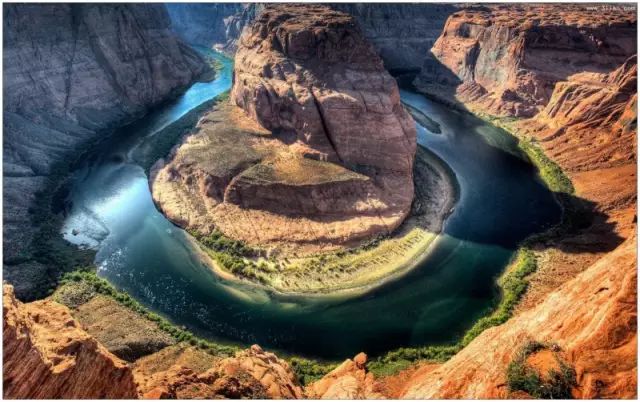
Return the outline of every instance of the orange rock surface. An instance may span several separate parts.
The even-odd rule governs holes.
[[[162,399],[167,398],[190,399],[248,398],[257,399],[300,399],[303,395],[302,387],[298,383],[288,363],[280,359],[272,353],[263,351],[257,344],[248,349],[240,352],[233,357],[222,359],[208,355],[191,347],[172,354],[164,350],[140,359],[135,365],[135,376],[140,381],[139,393],[143,399]],[[193,355],[198,353],[202,355],[195,358]]]
[[[440,37],[433,46],[415,83],[420,90],[440,99],[461,104],[472,110],[499,116],[532,117],[548,103],[556,83],[582,71],[606,73],[624,62],[626,58],[636,53],[636,13],[634,5],[612,7],[560,4],[506,4],[498,6],[475,6],[464,9],[450,16]]]
[[[351,16],[320,5],[281,4],[267,7],[245,30],[238,43],[231,96],[232,107],[222,106],[199,125],[199,131],[174,152],[165,165],[160,165],[151,180],[154,200],[168,217],[181,225],[207,233],[215,226],[227,236],[269,248],[289,243],[299,252],[315,248],[324,250],[357,243],[372,236],[390,233],[400,225],[409,213],[414,194],[413,165],[416,148],[416,129],[412,118],[401,105],[398,86]],[[222,127],[226,122],[233,122],[233,127]]]
[[[109,352],[92,337],[84,331],[72,317],[68,309],[60,304],[47,300],[23,304],[16,299],[11,286],[3,285],[3,397],[14,399],[72,399],[103,398],[112,399],[136,397],[136,386],[131,370],[125,363]]]
[[[636,353],[637,329],[636,296],[637,273],[635,261],[637,237],[633,236],[611,254],[603,258],[584,272],[552,293],[538,306],[520,314],[501,326],[488,329],[449,361],[423,376],[417,375],[408,380],[410,387],[401,397],[406,398],[507,398],[506,369],[514,354],[527,340],[556,342],[563,350],[568,362],[575,367],[579,386],[574,391],[577,398],[635,398],[637,369]]]

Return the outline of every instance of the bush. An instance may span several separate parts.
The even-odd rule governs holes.
[[[550,345],[534,341],[530,341],[525,344],[516,355],[509,365],[506,374],[508,387],[510,392],[521,391],[528,393],[531,397],[539,399],[572,399],[571,388],[577,385],[575,370],[564,362],[554,353],[554,355],[561,370],[551,369],[545,379],[534,369],[528,366],[526,362],[528,356],[538,351],[549,348]]]
[[[294,357],[288,360],[301,385],[307,385],[321,378],[337,367],[337,365],[332,363],[323,363],[299,357]]]

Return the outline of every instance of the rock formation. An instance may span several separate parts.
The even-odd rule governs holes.
[[[418,89],[430,95],[450,102],[463,103],[465,107],[488,114],[503,116],[532,117],[548,103],[556,83],[565,80],[573,74],[586,71],[604,73],[612,70],[636,52],[636,18],[635,9],[591,7],[562,5],[506,5],[470,7],[450,16],[441,35],[433,46],[415,83]]]
[[[15,299],[12,286],[3,285],[3,397],[11,399],[69,399],[104,398],[111,399],[136,397],[136,386],[131,369],[122,361],[110,353],[76,323],[65,306],[49,301],[39,301],[28,304],[23,304]]]
[[[413,70],[420,70],[424,57],[440,34],[446,18],[457,9],[453,5],[443,4],[378,4],[336,3],[327,5],[333,9],[350,14],[356,19],[365,36],[373,45],[383,60],[387,69],[400,71]],[[231,54],[235,53],[238,40],[244,27],[253,21],[264,10],[265,4],[256,3],[250,4],[205,4],[171,3],[166,5],[172,20],[172,26],[187,42],[215,48]]]
[[[373,374],[366,371],[367,356],[363,352],[351,359],[346,359],[343,363],[319,380],[309,385],[305,390],[307,398],[313,399],[386,399],[384,394],[380,393],[377,389],[378,385],[374,379]]]
[[[28,211],[35,199],[35,193],[43,188],[54,164],[63,159],[69,162],[69,155],[77,156],[78,147],[99,136],[100,131],[117,126],[144,113],[151,107],[178,93],[208,68],[203,60],[169,30],[170,22],[163,5],[12,4],[4,8],[4,88],[4,148],[3,155],[4,177],[4,255],[5,279],[15,283],[18,297],[34,297],[34,289],[48,286],[44,278],[47,268],[29,258],[31,234]]]
[[[566,283],[548,296],[542,303],[512,319],[502,326],[488,329],[454,357],[440,367],[425,374],[408,379],[409,389],[400,397],[412,399],[485,398],[507,398],[506,369],[514,354],[527,340],[555,342],[560,346],[567,361],[575,368],[578,385],[573,391],[575,397],[582,399],[605,398],[635,398],[637,372],[636,347],[637,336],[636,289],[637,280],[636,253],[636,237],[634,236],[613,252],[600,260],[577,277]]]
[[[212,231],[212,222],[227,236],[257,245],[291,244],[328,247],[347,244],[394,230],[408,214],[413,197],[412,169],[416,146],[415,123],[401,105],[397,85],[350,16],[319,6],[269,6],[243,33],[236,56],[231,102],[239,107],[222,104],[202,120],[197,134],[188,138],[151,180],[154,199],[166,215],[177,223],[206,233]]]
[[[136,363],[135,374],[141,385],[139,389],[140,395],[146,399],[173,398],[184,399],[254,398],[271,399],[301,399],[303,391],[288,363],[276,357],[273,353],[265,352],[257,344],[248,349],[240,352],[233,357],[221,359],[208,356],[198,368],[187,360],[168,355],[162,351],[155,355],[147,356]],[[153,370],[161,358],[163,367],[159,370]],[[188,353],[195,353],[190,349],[180,351],[180,357]],[[174,360],[174,364],[166,363]]]

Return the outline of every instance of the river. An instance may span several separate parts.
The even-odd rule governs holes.
[[[72,175],[68,211],[63,228],[64,238],[79,246],[95,248],[99,275],[149,308],[201,336],[226,343],[255,344],[282,352],[329,359],[343,359],[363,350],[372,356],[399,347],[452,342],[496,304],[499,296],[495,280],[506,266],[521,240],[558,222],[561,212],[551,193],[538,178],[535,169],[521,157],[515,139],[503,131],[472,116],[447,108],[410,91],[401,91],[402,100],[419,109],[441,125],[442,134],[433,134],[418,125],[418,142],[433,151],[451,167],[459,183],[459,199],[431,253],[411,272],[363,295],[345,298],[288,297],[270,294],[250,286],[228,282],[215,276],[199,257],[184,231],[170,223],[156,209],[151,199],[146,175],[139,158],[140,151],[153,142],[166,126],[186,113],[230,88],[233,62],[225,57],[210,51],[224,66],[211,83],[196,83],[181,96],[107,138],[87,154]]]

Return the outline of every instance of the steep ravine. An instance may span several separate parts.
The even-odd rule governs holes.
[[[199,55],[179,39],[170,29],[170,21],[163,5],[34,5],[13,4],[4,7],[4,111],[4,149],[3,153],[4,175],[4,278],[15,285],[18,298],[33,298],[47,290],[55,278],[55,269],[30,246],[34,231],[31,211],[41,208],[48,209],[49,205],[35,205],[44,202],[35,194],[51,185],[52,178],[77,156],[79,149],[103,133],[145,113],[150,108],[176,95],[209,69]]]

